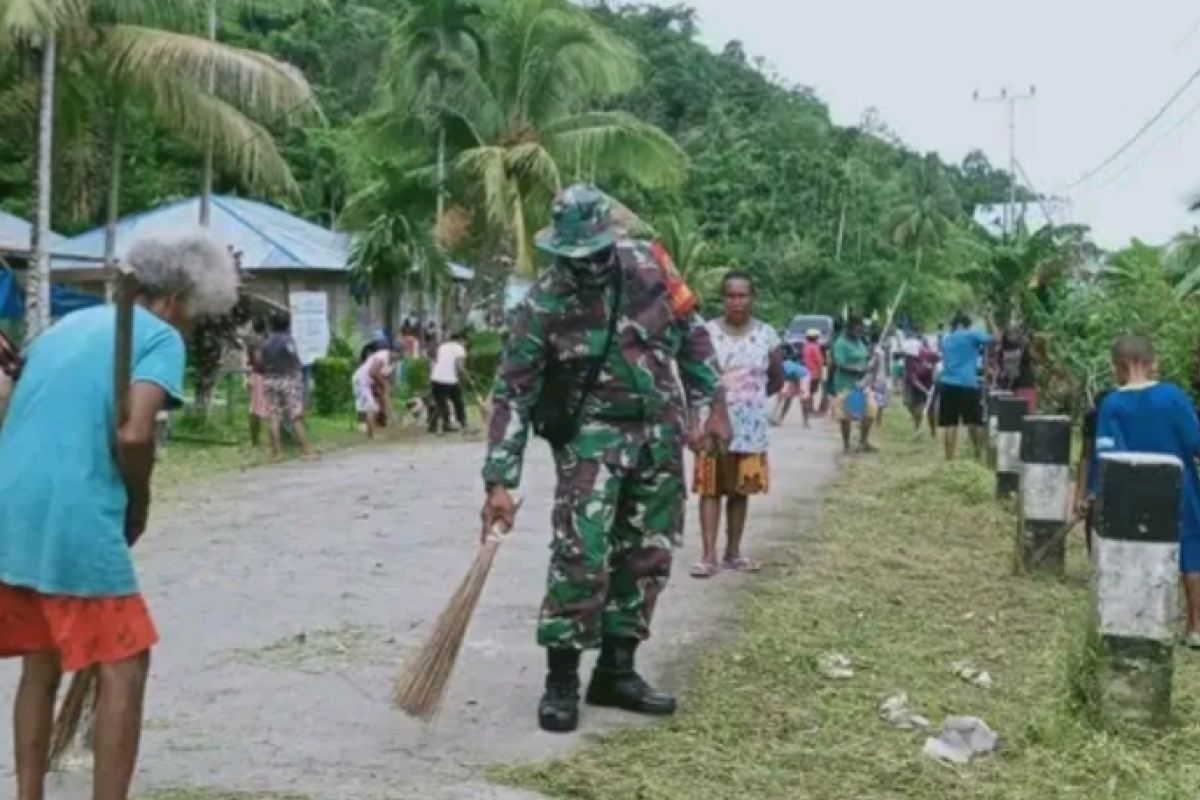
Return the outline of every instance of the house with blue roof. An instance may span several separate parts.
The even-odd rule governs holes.
[[[247,276],[247,292],[268,304],[286,308],[293,292],[323,292],[326,296],[330,326],[334,331],[348,315],[360,331],[372,332],[383,327],[380,309],[356,302],[349,273],[350,235],[322,227],[269,204],[245,198],[219,195],[211,197],[209,232],[215,239],[241,253],[242,266]],[[192,197],[122,218],[117,224],[116,257],[122,260],[134,242],[145,236],[175,236],[198,227],[200,197]],[[61,242],[55,251],[62,254],[51,259],[55,280],[102,294],[105,275],[95,259],[103,259],[105,230],[100,227]],[[453,271],[456,282],[469,282],[475,274],[468,268],[457,266]],[[410,312],[407,302],[400,309],[401,316]],[[428,305],[436,310],[439,304],[435,302]]]

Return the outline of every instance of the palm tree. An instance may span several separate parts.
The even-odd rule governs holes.
[[[385,326],[391,327],[396,319],[399,299],[408,288],[416,287],[423,314],[428,296],[439,292],[450,282],[449,266],[429,225],[421,220],[427,213],[433,189],[411,158],[369,159],[357,165],[360,171],[371,176],[348,201],[339,221],[342,228],[355,232],[350,254],[350,266],[358,282],[370,291],[383,295]]]
[[[50,324],[50,270],[48,244],[50,217],[53,122],[59,30],[79,13],[75,3],[50,0],[0,0],[0,48],[26,47],[39,51],[38,74],[40,85],[38,108],[38,142],[35,157],[35,208],[32,239],[33,266],[28,275],[25,338],[30,341]]]
[[[885,218],[885,233],[893,245],[914,252],[915,272],[920,273],[923,255],[928,251],[939,248],[946,240],[960,211],[957,199],[935,155],[931,154],[909,165],[904,174],[904,197]]]
[[[1200,285],[1200,228],[1193,227],[1190,231],[1182,232],[1174,237],[1167,249],[1166,257],[1168,269],[1177,282],[1175,292],[1177,299],[1185,299],[1195,294]]]
[[[455,161],[456,169],[469,183],[492,229],[502,233],[514,249],[519,271],[532,272],[527,208],[545,209],[566,180],[592,180],[602,177],[625,176],[648,188],[680,183],[686,171],[686,155],[666,133],[626,112],[597,109],[637,84],[639,58],[627,43],[566,0],[509,0],[488,7],[487,68],[469,67],[440,104],[449,134],[461,136],[466,143]]]
[[[437,100],[447,92],[466,70],[473,66],[486,69],[487,44],[482,32],[483,12],[481,4],[472,0],[416,0],[396,26],[390,41],[382,75],[381,88],[395,109],[408,117],[416,107],[415,119],[421,124],[435,128],[437,145],[437,219],[441,221],[444,211],[447,156],[446,128],[437,106]]]
[[[183,139],[205,143],[205,175],[200,224],[207,224],[207,193],[211,191],[211,168],[214,155],[251,185],[294,193],[298,190],[288,165],[278,151],[270,133],[242,109],[264,118],[280,118],[295,113],[320,114],[310,86],[298,70],[257,52],[224,45],[209,39],[154,27],[121,23],[96,25],[89,30],[109,117],[110,174],[105,243],[106,265],[111,267],[115,251],[123,133],[122,120],[132,107],[140,107]]]
[[[698,229],[680,215],[671,215],[658,229],[658,239],[670,254],[681,277],[701,299],[710,297],[727,271],[725,267],[714,266],[710,259],[711,246]]]

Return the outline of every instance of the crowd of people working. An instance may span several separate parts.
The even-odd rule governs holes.
[[[467,418],[462,388],[467,356],[465,335],[457,332],[441,340],[435,324],[422,325],[410,318],[402,324],[399,335],[392,339],[381,332],[360,349],[349,387],[362,428],[372,440],[382,428],[397,425],[399,414],[393,396],[404,375],[404,366],[423,360],[430,363],[429,395],[412,399],[414,416],[426,422],[429,432],[454,432],[466,429]],[[290,315],[279,311],[268,318],[256,317],[243,341],[249,397],[249,418],[251,445],[259,447],[263,425],[268,429],[270,450],[274,459],[282,456],[282,433],[286,425],[306,459],[314,456],[304,425],[310,375],[303,365],[292,333]]]

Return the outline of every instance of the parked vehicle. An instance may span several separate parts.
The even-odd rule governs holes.
[[[814,329],[820,331],[820,343],[823,348],[828,348],[831,344],[834,327],[834,317],[826,315],[797,315],[792,320],[785,331],[782,337],[784,343],[795,346],[802,344],[806,340],[807,330]]]

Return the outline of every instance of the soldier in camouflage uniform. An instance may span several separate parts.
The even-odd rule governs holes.
[[[721,402],[711,414],[719,383],[715,355],[703,322],[681,298],[691,295],[664,258],[645,243],[617,240],[608,199],[592,186],[574,186],[555,200],[553,228],[538,235],[538,248],[556,258],[518,308],[496,386],[484,478],[488,493],[483,513],[485,535],[497,521],[511,525],[515,511],[509,491],[518,486],[531,420],[552,368],[572,377],[553,399],[563,408],[582,411],[568,441],[553,447],[557,473],[551,566],[538,628],[538,643],[547,649],[549,672],[539,711],[540,725],[548,731],[571,731],[577,727],[580,651],[599,647],[602,651],[586,695],[588,703],[659,715],[674,713],[675,698],[652,689],[633,669],[636,645],[648,637],[655,604],[666,583],[684,522],[683,444],[727,443],[728,420]],[[591,392],[583,393],[592,363],[598,364]],[[606,356],[614,302],[619,299],[614,333]],[[687,397],[687,408],[674,372],[676,365]],[[693,414],[690,435],[685,435],[688,407]]]

